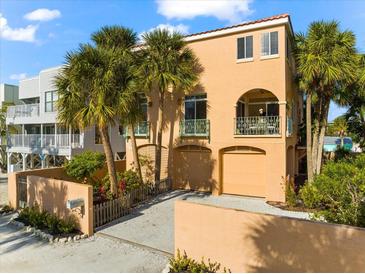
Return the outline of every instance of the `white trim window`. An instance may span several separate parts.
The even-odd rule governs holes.
[[[56,110],[56,104],[58,97],[57,92],[55,91],[47,91],[49,92],[45,92],[45,112],[55,112]]]
[[[248,36],[237,38],[237,60],[250,59],[254,58],[253,57],[253,36],[251,35],[252,36]]]
[[[278,31],[273,31],[275,32],[270,32],[262,33],[261,36],[261,56],[267,56],[278,55]]]

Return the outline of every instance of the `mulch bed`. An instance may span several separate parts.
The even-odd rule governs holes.
[[[280,202],[267,201],[267,205],[268,204],[275,207],[279,208],[283,210],[291,211],[306,212],[311,213],[315,211],[316,210],[305,208],[307,207],[301,206],[295,206],[295,207],[287,205],[286,203]]]

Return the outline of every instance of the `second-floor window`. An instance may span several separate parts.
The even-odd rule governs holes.
[[[261,55],[264,56],[277,55],[278,53],[278,32],[276,31],[274,32],[270,32],[262,33],[261,38]]]
[[[200,94],[202,95],[186,96],[185,97],[185,120],[189,120],[206,119],[207,117],[207,98],[206,94]]]
[[[58,98],[57,92],[55,91],[49,91],[45,93],[45,112],[52,112],[56,111],[56,102]]]
[[[242,37],[237,39],[237,59],[246,59],[253,58],[253,36],[245,36],[247,37]]]

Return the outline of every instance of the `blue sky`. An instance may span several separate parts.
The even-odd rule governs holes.
[[[118,24],[133,28],[138,34],[159,26],[171,28],[187,33],[192,33],[212,29],[245,21],[257,19],[283,13],[290,13],[295,32],[304,32],[311,21],[335,19],[341,22],[342,29],[351,29],[357,36],[357,47],[360,52],[365,52],[365,1],[361,0],[250,0],[215,0],[207,2],[203,0],[173,1],[166,1],[162,0],[150,1],[136,0],[132,1],[80,0],[47,0],[28,1],[0,0],[0,82],[17,84],[19,79],[35,75],[42,69],[62,64],[66,51],[77,48],[79,43],[89,41],[90,34],[104,25]],[[330,113],[330,121],[344,110],[332,105]]]

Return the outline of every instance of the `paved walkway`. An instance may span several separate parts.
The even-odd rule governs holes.
[[[299,218],[308,218],[308,214],[301,212],[293,212],[287,211],[268,205],[263,199],[242,197],[229,195],[214,196],[204,193],[181,191],[173,191],[169,193],[160,195],[149,203],[138,208],[131,214],[121,218],[117,221],[99,230],[102,234],[148,246],[165,252],[174,253],[174,202],[180,199],[204,204],[208,204],[222,207],[240,209],[255,212]]]

